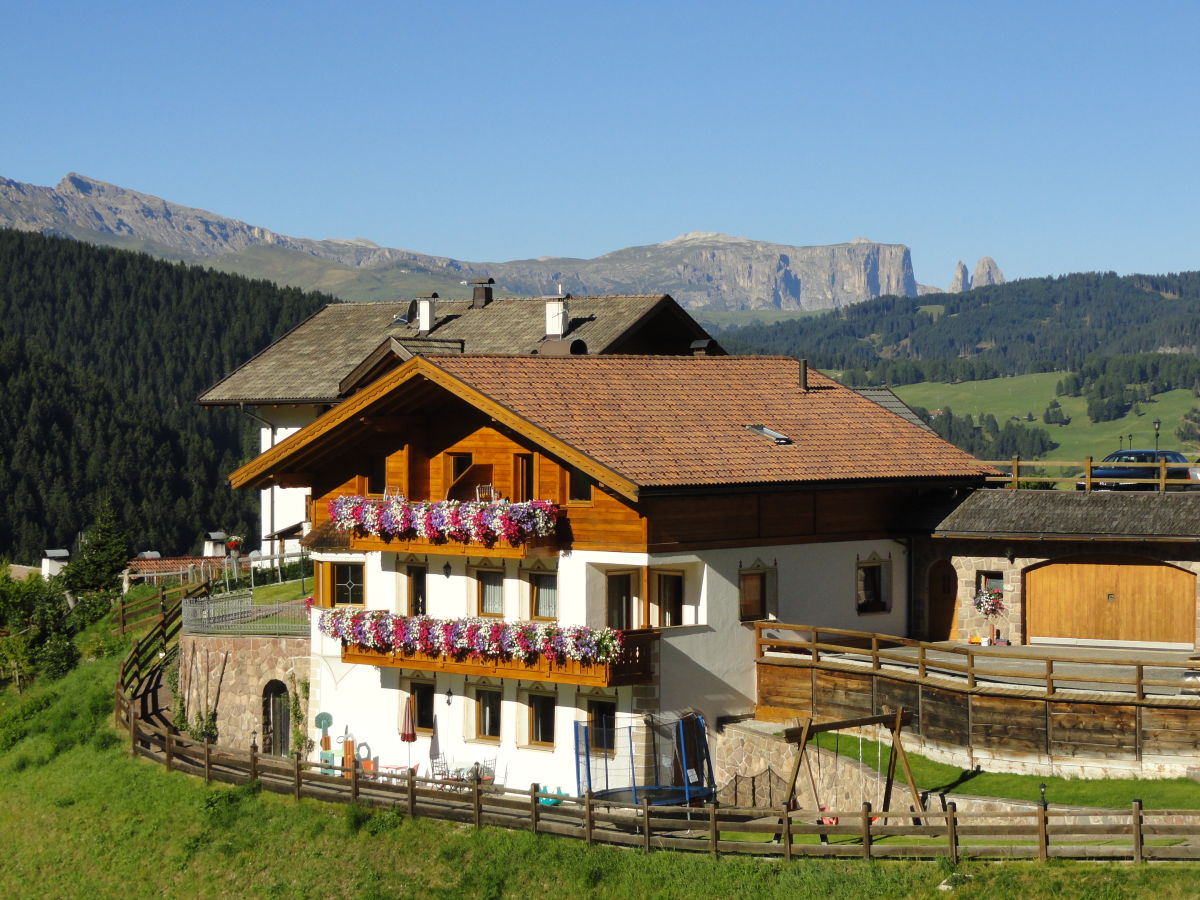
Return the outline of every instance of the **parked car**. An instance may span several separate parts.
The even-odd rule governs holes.
[[[1200,467],[1190,465],[1186,456],[1178,451],[1130,449],[1112,452],[1092,468],[1092,490],[1114,491],[1119,490],[1158,490],[1157,483],[1136,483],[1131,479],[1158,479],[1159,469],[1149,466],[1129,466],[1130,463],[1156,463],[1161,460],[1167,462],[1166,479],[1166,489],[1171,491],[1200,489]],[[1076,490],[1086,490],[1085,480],[1081,477],[1076,483]]]

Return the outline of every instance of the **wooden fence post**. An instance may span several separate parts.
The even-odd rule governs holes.
[[[1133,862],[1138,863],[1144,863],[1143,807],[1141,799],[1133,799],[1131,813],[1132,823],[1133,849]]]
[[[258,754],[256,749],[252,746],[250,751],[249,772],[249,777],[251,781],[258,779]]]
[[[974,688],[976,685],[976,678],[974,668],[974,653],[969,646],[966,650],[967,676],[967,684],[968,688]]]
[[[204,744],[204,767],[205,781],[206,785],[211,784],[211,744],[206,740]]]
[[[130,756],[137,757],[137,721],[134,712],[132,700],[126,698],[126,703],[125,708],[128,721],[130,740]]]
[[[529,793],[530,803],[531,831],[536,834],[538,830],[538,822],[539,804],[537,795],[540,790],[540,784],[535,782],[530,785]]]
[[[642,803],[643,825],[643,853],[649,853],[651,848],[650,806],[650,802],[648,798],[644,797]]]
[[[118,602],[117,610],[118,614],[118,624],[119,630],[122,635],[125,633],[125,602],[123,600]]]
[[[584,823],[585,841],[587,845],[591,845],[593,841],[592,828],[593,830],[592,807],[592,793],[589,789],[584,796]]]
[[[783,852],[785,861],[791,861],[792,857],[792,838],[789,802],[784,802],[782,809],[782,813],[780,839],[783,845]]]
[[[1046,696],[1051,696],[1055,693],[1053,672],[1054,670],[1054,660],[1048,657],[1045,661],[1045,683],[1046,681],[1045,692]]]
[[[1089,455],[1085,459],[1084,465],[1085,469],[1084,473],[1085,491],[1090,492],[1092,489],[1092,481],[1093,457]]]
[[[862,807],[861,824],[861,834],[863,847],[862,854],[864,859],[871,859],[872,855],[872,851],[871,816],[872,806],[870,802],[864,802]]]
[[[1044,802],[1039,804],[1037,815],[1038,823],[1038,857],[1040,861],[1045,861],[1048,857],[1048,804]]]
[[[352,760],[351,773],[351,794],[352,802],[356,802],[359,798],[359,765],[357,756]]]
[[[709,838],[710,854],[713,858],[717,858],[719,854],[719,832],[718,827],[717,804],[715,800],[709,808]]]
[[[173,748],[172,736],[170,730],[166,730],[164,744],[165,768],[167,772],[171,771]]]
[[[946,820],[949,855],[952,863],[958,864],[959,858],[958,826],[956,812],[957,812],[956,803],[952,801],[947,804]]]
[[[477,773],[473,778],[473,802],[474,824],[477,829],[481,828],[482,824],[482,797],[481,782]]]
[[[301,798],[302,779],[301,754],[297,750],[294,755],[294,796],[298,802]]]
[[[417,814],[416,799],[416,775],[411,765],[408,770],[407,781],[407,795],[408,814],[410,818],[415,818]]]
[[[1020,459],[1019,455],[1013,455],[1011,462],[1011,481],[1010,485],[1011,489],[1017,489],[1019,485],[1019,479]]]

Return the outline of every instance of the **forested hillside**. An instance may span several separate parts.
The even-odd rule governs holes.
[[[90,520],[95,499],[105,493],[134,537],[134,550],[155,549],[167,554],[196,550],[203,531],[222,528],[255,534],[256,496],[229,490],[223,477],[239,460],[256,451],[252,422],[232,411],[201,410],[194,402],[201,390],[333,298],[130,253],[24,232],[0,229],[0,456],[0,496],[4,496],[5,514],[0,520],[0,557],[32,563],[46,547],[68,546]]]
[[[905,384],[923,381],[962,381],[1038,372],[1080,370],[1090,357],[1154,352],[1195,354],[1200,346],[1200,272],[1156,276],[1090,273],[1019,281],[956,294],[878,298],[826,314],[769,325],[750,325],[721,332],[720,341],[731,352],[776,353],[808,358],[815,366],[841,371],[847,384]]]

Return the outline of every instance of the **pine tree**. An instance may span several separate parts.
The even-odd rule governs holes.
[[[82,536],[77,556],[68,564],[63,574],[64,584],[69,590],[80,591],[113,589],[117,586],[119,573],[125,569],[130,557],[128,535],[118,522],[108,498],[104,497],[97,503],[94,520]]]

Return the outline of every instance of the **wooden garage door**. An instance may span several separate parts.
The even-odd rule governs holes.
[[[1093,559],[1048,564],[1025,572],[1026,623],[1029,639],[1059,640],[1089,642],[1139,642],[1143,643],[1193,645],[1196,627],[1195,574],[1171,566],[1138,560]]]

